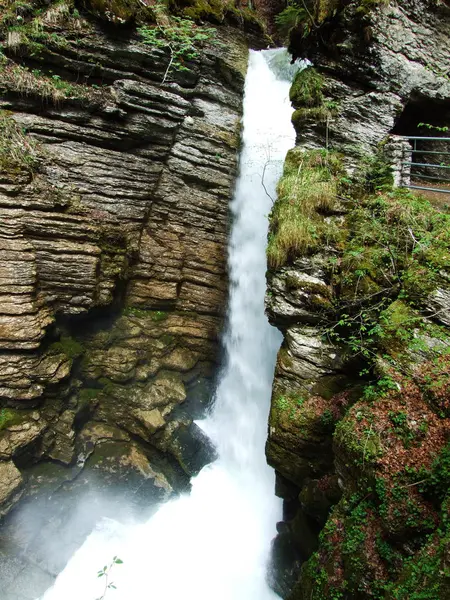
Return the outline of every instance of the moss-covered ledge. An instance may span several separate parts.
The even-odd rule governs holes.
[[[267,449],[268,461],[276,468],[280,482],[278,490],[286,501],[292,516],[293,496],[300,494],[295,515],[287,524],[303,558],[309,558],[298,529],[300,521],[307,538],[325,521],[332,502],[313,513],[307,499],[323,477],[338,477],[342,498],[332,510],[318,540],[318,549],[302,567],[299,581],[288,598],[292,600],[445,598],[449,585],[444,555],[448,546],[447,488],[450,484],[449,452],[450,332],[447,323],[448,305],[432,309],[431,298],[446,296],[439,291],[449,290],[450,214],[407,190],[393,189],[389,163],[381,144],[376,154],[363,159],[351,177],[345,172],[337,152],[297,148],[289,153],[270,220],[268,253],[269,285],[267,303],[271,320],[285,332],[285,341],[277,362]],[[291,90],[294,103],[317,102],[306,77],[305,86]],[[311,341],[299,348],[294,333],[306,320]],[[340,364],[330,366],[330,354],[342,357]],[[308,370],[298,365],[308,359]],[[311,354],[311,345],[323,353]]]

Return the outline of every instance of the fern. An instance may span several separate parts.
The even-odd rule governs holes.
[[[285,41],[288,39],[291,31],[293,29],[306,20],[308,16],[306,10],[302,7],[299,6],[294,3],[291,3],[280,13],[275,17],[275,21],[280,37]]]

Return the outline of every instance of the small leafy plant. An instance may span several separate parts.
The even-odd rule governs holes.
[[[419,128],[426,128],[430,130],[434,130],[440,132],[445,132],[449,131],[449,127],[447,126],[440,126],[434,125],[427,123],[421,122],[416,126]]]
[[[104,588],[102,595],[95,600],[104,600],[107,594],[109,589],[116,589],[115,585],[110,579],[111,572],[114,566],[114,565],[118,565],[123,564],[122,560],[116,556],[114,556],[111,563],[109,565],[105,565],[103,568],[98,571],[97,576],[99,578],[104,578],[105,583]]]
[[[200,55],[200,50],[204,43],[212,39],[216,30],[212,28],[198,26],[190,19],[178,17],[173,17],[165,24],[159,24],[153,27],[143,26],[137,30],[143,39],[144,43],[159,49],[165,50],[170,52],[170,60],[163,78],[164,83],[172,69],[179,71],[190,71],[185,62],[197,59]]]

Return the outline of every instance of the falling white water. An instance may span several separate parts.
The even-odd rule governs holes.
[[[107,600],[268,600],[276,597],[266,584],[266,569],[271,540],[275,534],[275,523],[281,516],[281,505],[274,495],[274,474],[266,464],[264,450],[275,356],[280,342],[280,334],[268,324],[264,311],[266,258],[265,253],[269,212],[286,151],[293,145],[294,135],[290,120],[292,111],[288,98],[289,82],[277,78],[268,63],[289,63],[281,50],[251,53],[244,100],[244,143],[240,161],[240,175],[232,205],[233,223],[229,247],[230,284],[229,321],[224,341],[228,357],[227,365],[219,385],[212,413],[201,425],[217,446],[219,458],[193,479],[191,493],[165,504],[145,523],[124,524],[108,519],[102,520],[69,562],[52,587],[44,596],[44,600],[94,600],[103,594],[104,579],[96,579],[96,572],[116,554],[125,562],[112,568],[111,578],[117,589],[108,591]]]

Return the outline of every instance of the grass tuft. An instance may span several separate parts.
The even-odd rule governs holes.
[[[276,269],[294,257],[315,250],[327,235],[331,234],[331,227],[324,221],[324,215],[333,211],[335,204],[342,167],[338,155],[321,150],[302,151],[297,148],[290,151],[286,159],[284,171],[277,188],[278,196],[271,214],[271,223],[267,253],[269,266]]]
[[[31,70],[24,66],[17,64],[6,58],[0,59],[0,92],[8,92],[24,96],[30,96],[39,98],[55,104],[59,104],[66,100],[75,100],[83,102],[100,104],[104,103],[106,94],[109,90],[95,89],[87,85],[72,83],[63,79],[58,75],[48,76],[38,69]]]
[[[26,135],[24,130],[15,122],[10,113],[6,111],[0,111],[0,172],[12,172],[23,171],[32,172],[36,171],[39,163],[39,148],[37,142]]]

